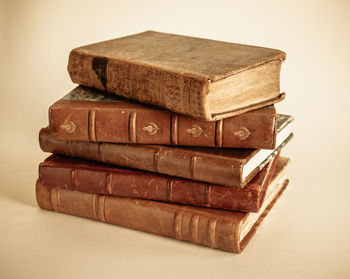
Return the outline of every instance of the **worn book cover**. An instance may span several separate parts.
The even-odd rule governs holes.
[[[282,51],[273,49],[178,35],[149,31],[142,33],[80,47],[72,50],[69,56],[68,71],[73,82],[113,93],[130,99],[163,107],[169,110],[195,118],[207,120],[217,120],[225,118],[281,101],[285,96],[280,93],[280,75],[281,63],[287,55]]]
[[[288,159],[284,158],[277,158],[264,167],[244,188],[230,187],[187,180],[174,177],[111,166],[52,155],[39,165],[39,177],[41,184],[49,186],[96,194],[100,194],[155,200],[167,202],[178,203],[223,209],[256,212],[260,209],[271,181],[279,180],[284,175],[286,167],[288,163]]]
[[[78,86],[49,108],[49,121],[52,136],[59,140],[69,140],[126,143],[197,146],[272,149],[276,148],[277,120],[276,112],[273,105],[235,116],[216,121],[209,121],[197,120],[148,105],[132,102],[120,97],[85,87]]]
[[[40,147],[43,151],[58,154],[84,159],[102,162],[119,166],[128,167],[185,178],[197,181],[200,181],[222,185],[238,187],[243,187],[287,144],[292,137],[291,131],[292,117],[284,115],[278,115],[277,122],[277,148],[273,150],[265,149],[248,149],[193,147],[179,147],[155,145],[136,145],[109,143],[101,143],[74,141],[60,141],[53,138],[50,134],[49,129],[44,128],[40,131],[39,136]]]
[[[251,213],[223,210],[194,206],[187,206],[176,204],[153,201],[87,193],[55,187],[45,186],[37,179],[36,190],[37,203],[41,208],[101,221],[159,235],[227,251],[238,253],[242,252],[257,230],[262,221],[269,212],[288,184],[288,179],[282,178],[271,186],[273,189],[267,197],[258,213]]]

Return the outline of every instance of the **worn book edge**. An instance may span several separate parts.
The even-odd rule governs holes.
[[[255,224],[259,217],[259,214],[261,214],[271,202],[273,199],[276,193],[280,191],[283,186],[283,184],[286,180],[287,179],[286,175],[286,171],[284,168],[283,171],[278,174],[270,183],[267,188],[265,196],[261,206],[258,212],[249,214],[248,218],[245,220],[242,226],[241,230],[240,241],[241,239],[241,242],[251,229],[251,227]],[[289,162],[289,158],[287,163],[288,164]]]
[[[210,114],[210,121],[215,121],[229,117],[230,117],[244,113],[257,109],[274,104],[280,102],[285,99],[286,94],[284,92],[277,96],[277,97],[253,104],[233,110],[220,113],[218,113]]]
[[[249,231],[245,236],[240,243],[240,248],[242,252],[244,249],[255,234],[265,218],[269,213],[274,206],[277,201],[281,196],[287,187],[289,183],[289,179],[285,179],[281,184],[281,187],[278,192],[272,199],[270,203],[269,203],[261,214],[257,219],[257,220]]]
[[[242,179],[243,181],[253,173],[254,173],[254,169],[258,168],[258,170],[261,170],[293,137],[292,128],[292,123],[294,119],[292,116],[278,114],[278,121],[276,141],[276,149],[272,150],[268,149],[260,149],[256,150],[255,154],[243,165],[242,170]]]

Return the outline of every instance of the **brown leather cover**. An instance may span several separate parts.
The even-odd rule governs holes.
[[[265,195],[266,190],[271,180],[281,176],[283,174],[288,163],[288,159],[281,157],[278,161],[276,171],[274,161],[269,164],[253,178],[251,182],[243,188],[214,185],[171,177],[147,172],[143,172],[84,161],[51,155],[39,167],[39,175],[40,181],[43,185],[91,193],[146,199],[201,206],[253,212],[257,212],[260,208]]]
[[[43,185],[37,179],[36,190],[37,203],[41,208],[78,216],[122,226],[142,231],[164,236],[169,237],[231,252],[240,253],[246,246],[249,241],[255,233],[258,227],[271,209],[288,184],[288,180],[283,181],[274,196],[272,200],[262,213],[257,213],[259,217],[245,237],[240,242],[240,234],[242,225],[249,215],[255,213],[248,213],[191,206],[186,206],[161,202],[86,193],[53,187],[48,187]]]
[[[256,109],[279,101],[284,98],[279,91],[279,71],[274,78],[278,80],[273,88],[259,91],[259,98],[254,97],[254,103],[245,102],[250,96],[248,91],[244,98],[238,98],[234,99],[236,110],[229,112],[211,113],[208,99],[214,84],[246,71],[251,71],[269,63],[278,63],[280,68],[281,60],[285,60],[286,54],[279,50],[217,41],[150,31],[142,33],[125,37],[80,47],[71,51],[68,64],[68,71],[73,82],[113,93],[131,99],[164,107],[172,111],[199,119],[210,120],[215,120],[242,113],[249,110]],[[245,86],[242,90],[247,90],[250,86]]]
[[[202,147],[180,147],[149,145],[134,145],[110,143],[100,143],[73,141],[59,141],[54,139],[50,134],[48,128],[44,128],[40,130],[39,139],[40,146],[43,151],[67,156],[77,158],[102,162],[114,165],[139,169],[199,181],[234,187],[243,187],[257,174],[259,170],[279,152],[282,146],[278,147],[262,164],[258,163],[249,175],[243,179],[242,170],[243,166],[249,162],[259,150],[255,149],[217,149]]]
[[[270,106],[214,122],[197,120],[183,116],[161,109],[137,103],[133,103],[117,96],[106,95],[99,91],[79,86],[49,108],[49,120],[51,132],[54,138],[61,140],[71,140],[101,142],[130,143],[217,147],[251,148],[270,149],[275,149],[277,120],[274,106]]]

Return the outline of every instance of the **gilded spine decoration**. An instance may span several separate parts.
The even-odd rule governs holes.
[[[163,110],[159,110],[125,101],[114,102],[97,100],[93,101],[62,98],[49,108],[49,118],[51,134],[56,140],[66,140],[96,142],[125,143],[195,146],[271,149],[275,147],[276,130],[275,113],[274,109],[264,109],[260,112],[255,112],[216,121],[207,121],[195,120]],[[243,121],[248,123],[243,126]],[[257,121],[249,121],[253,118]],[[97,106],[93,107],[95,101]]]

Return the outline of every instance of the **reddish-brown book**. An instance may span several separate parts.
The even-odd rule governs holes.
[[[207,120],[219,120],[272,104],[284,99],[284,94],[280,94],[280,72],[282,60],[286,57],[285,53],[279,50],[210,40],[185,36],[149,31],[142,33],[80,47],[72,50],[69,56],[68,71],[73,82],[86,86],[104,90],[126,98],[163,107],[169,110],[198,119]]]
[[[171,177],[153,173],[139,171],[100,164],[51,155],[39,167],[39,175],[40,181],[43,185],[96,194],[112,195],[116,196],[137,198],[208,207],[255,212],[259,210],[266,194],[266,190],[271,181],[278,179],[284,174],[288,161],[285,157],[278,160],[276,170],[273,161],[257,174],[250,183],[243,188],[233,187],[227,187]]]
[[[214,122],[197,120],[162,109],[143,104],[128,101],[120,97],[107,94],[97,90],[79,86],[49,107],[49,120],[51,132],[54,138],[61,140],[70,140],[98,142],[152,144],[194,146],[222,147],[245,148],[274,149],[276,145],[277,125],[277,118],[274,106],[270,106]]]
[[[221,149],[202,147],[181,147],[150,145],[136,145],[109,143],[99,143],[75,141],[60,141],[53,138],[50,134],[47,128],[42,128],[38,137],[42,151],[78,158],[102,162],[114,165],[139,169],[183,178],[228,186],[243,187],[275,156],[292,137],[291,130],[291,125],[292,117],[279,115],[278,120],[278,134],[276,139],[278,146],[275,150],[259,149],[235,149],[221,148]]]
[[[240,253],[246,246],[260,225],[288,184],[288,180],[282,179],[274,184],[273,191],[267,196],[259,213],[250,213],[215,209],[193,206],[189,206],[153,201],[87,193],[42,185],[39,180],[37,181],[36,192],[37,203],[41,208],[69,214],[101,221],[159,235],[231,252]]]

